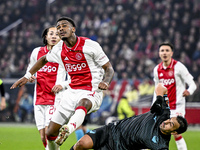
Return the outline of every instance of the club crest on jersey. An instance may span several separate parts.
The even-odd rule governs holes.
[[[77,60],[81,60],[82,58],[82,54],[81,53],[77,53],[75,56]]]

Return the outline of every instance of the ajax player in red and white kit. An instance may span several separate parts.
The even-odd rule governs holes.
[[[64,67],[58,64],[59,63],[48,62],[39,70],[37,72],[29,81],[32,82],[35,80],[34,99],[34,114],[37,128],[38,128],[41,138],[42,141],[45,148],[48,149],[46,136],[45,133],[45,128],[47,129],[48,126],[52,116],[55,110],[61,99],[62,93],[62,92],[55,94],[54,93],[52,89],[53,88],[55,89],[60,88],[54,85],[61,83],[62,84],[66,77],[66,73]],[[47,54],[60,40],[59,36],[58,36],[56,27],[49,27],[44,30],[42,34],[43,42],[45,45],[45,47],[38,47],[33,50],[30,58],[30,62],[28,66],[27,71],[28,72],[32,66],[36,63],[38,59]]]
[[[193,79],[193,76],[189,73],[187,69],[181,62],[177,61],[172,58],[173,54],[173,46],[169,43],[163,43],[159,45],[159,57],[161,58],[162,62],[155,67],[154,70],[154,81],[156,86],[161,81],[168,90],[169,105],[170,107],[171,117],[176,117],[174,116],[180,115],[185,116],[185,97],[189,95],[193,94],[196,89],[196,85]],[[185,142],[181,134],[177,134],[179,135],[174,135],[174,136],[178,150],[187,150],[187,147]],[[155,93],[154,95],[153,102],[155,101],[156,97]],[[188,85],[188,89],[186,89],[186,84]]]
[[[48,145],[50,150],[56,149],[53,145],[55,142],[59,145],[61,145],[69,135],[79,127],[83,122],[86,114],[98,110],[102,102],[103,95],[102,90],[107,90],[112,79],[114,74],[114,71],[110,62],[108,58],[103,51],[100,45],[96,42],[84,37],[77,37],[75,33],[76,29],[75,22],[70,18],[66,17],[62,17],[57,20],[56,25],[59,36],[62,40],[45,56],[41,57],[33,67],[26,73],[24,77],[20,79],[11,86],[11,89],[21,86],[27,83],[28,79],[46,63],[49,62],[56,62],[64,65],[65,69],[69,76],[68,79],[68,85],[64,85],[68,88],[63,93],[63,97],[61,101],[59,106],[54,113],[49,125],[47,132]]]

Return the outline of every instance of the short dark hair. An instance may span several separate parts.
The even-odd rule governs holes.
[[[180,134],[186,131],[188,127],[188,125],[187,121],[184,117],[180,116],[177,116],[177,120],[180,125],[180,127],[176,130],[178,134]]]
[[[73,27],[77,27],[76,26],[73,20],[74,19],[72,19],[68,17],[61,17],[56,21],[56,25],[59,21],[64,20],[66,20],[71,23]]]
[[[173,52],[174,47],[171,43],[167,42],[164,42],[159,45],[159,50],[160,48],[160,47],[165,45],[170,47],[172,50]]]
[[[54,27],[56,26],[51,26],[49,27],[48,27],[43,30],[42,35],[41,35],[43,40],[43,44],[46,46],[48,44],[46,38],[47,32],[48,34],[49,29]]]

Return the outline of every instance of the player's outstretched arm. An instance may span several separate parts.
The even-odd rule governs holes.
[[[29,71],[30,72],[28,72],[24,75],[25,76],[21,78],[13,84],[10,88],[11,89],[13,89],[17,87],[21,87],[21,86],[25,85],[32,76],[34,73],[35,73],[41,68],[49,61],[46,60],[46,56],[42,56],[44,57],[41,57]]]
[[[99,83],[98,88],[102,90],[107,90],[111,81],[112,81],[114,74],[114,70],[110,62],[107,62],[106,64],[101,67],[105,70],[105,76],[102,82]]]
[[[165,87],[164,86],[162,83],[158,83],[158,84],[155,88],[155,92],[157,96],[157,98],[155,102],[153,104],[151,108],[150,107],[151,113],[161,114],[160,113],[162,112],[163,106],[162,107],[163,99],[163,95],[166,94],[167,94],[167,88]]]

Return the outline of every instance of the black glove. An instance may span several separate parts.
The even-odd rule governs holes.
[[[157,99],[156,100],[150,109],[151,113],[161,114],[160,113],[162,112],[162,108],[163,98],[162,96],[157,96]]]

